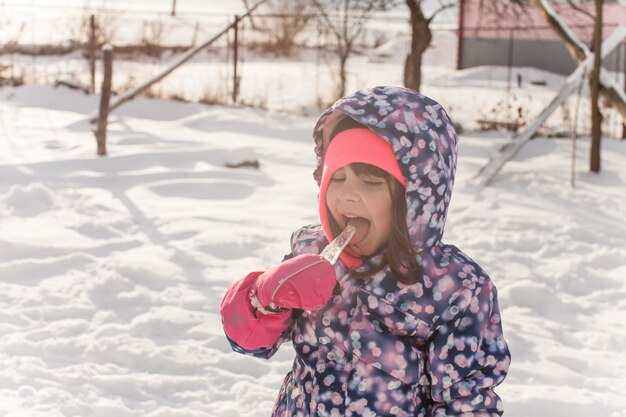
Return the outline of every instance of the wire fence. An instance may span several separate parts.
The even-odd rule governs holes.
[[[316,15],[258,14],[240,25],[236,44],[234,31],[229,32],[204,51],[147,91],[147,96],[212,104],[238,104],[314,116],[335,99],[338,69],[335,43]],[[442,103],[460,126],[468,130],[497,128],[514,131],[531,122],[552,99],[566,78],[565,74],[538,68],[523,57],[541,57],[544,62],[559,61],[552,45],[518,27],[511,37],[475,40],[474,46],[492,52],[492,58],[470,63],[462,70],[457,70],[458,32],[452,29],[435,29],[431,45],[424,57],[424,78],[422,91]],[[155,76],[186,50],[211,37],[233,22],[234,15],[217,14],[171,15],[164,13],[128,13],[102,9],[96,14],[98,44],[110,43],[115,46],[113,92],[120,94]],[[0,13],[0,83],[54,84],[62,80],[88,86],[90,73],[86,56],[89,39],[89,13],[78,8],[67,11],[62,18],[40,15],[9,16]],[[410,47],[408,17],[397,15],[373,18],[362,33],[348,62],[348,91],[380,84],[403,85],[403,61]],[[541,134],[549,136],[567,136],[571,133],[574,115],[578,112],[577,130],[582,136],[590,132],[588,94],[588,85],[581,85],[581,94],[570,97],[545,123]],[[626,56],[626,48],[623,44],[609,59],[612,79],[623,88]],[[604,133],[620,138],[623,133],[622,119],[615,110],[604,106]],[[96,85],[101,83],[101,71],[98,67]]]

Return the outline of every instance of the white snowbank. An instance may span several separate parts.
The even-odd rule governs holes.
[[[233,280],[279,261],[287,251],[290,232],[316,219],[316,187],[311,175],[314,158],[310,133],[315,119],[259,111],[139,99],[112,115],[108,158],[95,157],[95,142],[84,117],[96,107],[98,99],[60,88],[27,87],[0,90],[0,343],[0,416],[175,416],[248,417],[267,415],[294,355],[287,345],[269,362],[232,353],[222,333],[218,309],[222,295]],[[508,417],[626,417],[626,280],[626,228],[622,219],[626,209],[626,143],[614,140],[603,141],[603,172],[598,175],[586,173],[588,143],[579,141],[576,188],[569,187],[571,144],[566,140],[534,139],[503,169],[492,187],[481,188],[471,179],[490,154],[507,139],[498,135],[467,134],[462,137],[457,182],[444,240],[459,246],[488,270],[499,290],[505,334],[514,355],[510,375],[499,389]],[[223,164],[258,159],[260,169],[229,169]]]

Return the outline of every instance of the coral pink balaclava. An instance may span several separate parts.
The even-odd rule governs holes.
[[[387,172],[400,182],[404,186],[406,186],[406,180],[403,175],[391,145],[375,133],[367,128],[350,128],[339,133],[332,139],[324,155],[322,176],[320,184],[319,205],[319,215],[323,229],[328,240],[332,241],[334,237],[331,230],[328,218],[329,214],[326,202],[326,194],[330,180],[334,172],[343,167],[353,163],[366,163],[377,167]],[[343,251],[340,256],[346,265],[352,269],[358,267],[362,262],[360,258],[353,256],[348,251]]]

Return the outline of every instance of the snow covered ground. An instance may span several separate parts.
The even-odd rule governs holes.
[[[294,355],[287,344],[268,362],[232,353],[222,333],[218,310],[225,288],[245,273],[274,264],[287,252],[290,233],[301,225],[316,221],[316,187],[312,177],[313,153],[310,132],[316,119],[257,110],[138,99],[113,114],[109,132],[109,158],[98,158],[86,116],[97,107],[97,98],[61,88],[31,86],[0,89],[0,417],[104,416],[165,416],[247,417],[267,415]],[[536,138],[502,171],[492,187],[482,188],[471,180],[493,150],[506,141],[504,134],[468,133],[461,137],[458,177],[444,240],[460,247],[488,270],[499,290],[505,334],[514,355],[510,375],[499,389],[508,417],[626,417],[626,271],[626,142],[606,138],[603,143],[603,171],[598,175],[587,173],[588,140],[579,140],[575,188],[570,187],[570,141]],[[261,169],[226,169],[225,164],[257,159]]]

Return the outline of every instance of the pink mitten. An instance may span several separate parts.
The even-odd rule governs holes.
[[[303,254],[285,261],[261,274],[252,287],[250,296],[252,304],[262,312],[274,312],[286,309],[300,309],[309,311],[318,309],[324,306],[332,295],[336,282],[336,276],[333,265],[318,254]]]
[[[252,287],[262,272],[252,272],[243,279],[232,284],[227,291],[222,301],[220,308],[225,334],[242,348],[251,350],[270,347],[274,345],[287,326],[291,315],[289,311],[278,314],[259,315],[251,303],[249,295]]]

